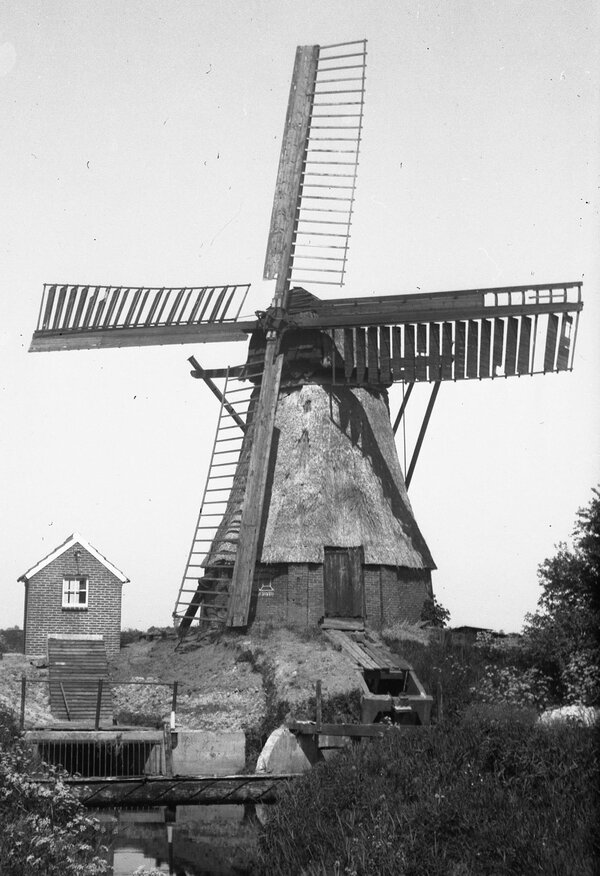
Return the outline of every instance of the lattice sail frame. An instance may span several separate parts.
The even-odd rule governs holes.
[[[332,285],[343,286],[355,195],[359,151],[362,133],[366,71],[366,39],[328,46],[301,46],[297,48],[281,149],[263,279],[277,279],[276,295],[294,286]]]
[[[300,195],[298,206],[291,272],[289,277],[290,285],[344,285],[362,133],[366,74],[366,40],[319,47],[319,51]]]

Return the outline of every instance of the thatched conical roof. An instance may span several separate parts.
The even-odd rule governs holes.
[[[322,563],[324,546],[364,547],[364,563],[433,570],[435,564],[414,518],[404,483],[391,426],[385,390],[370,390],[366,388],[308,384],[282,390],[278,403],[261,531],[258,561],[265,563]],[[219,533],[221,544],[215,545],[206,565],[231,560],[240,518],[244,475],[240,474]],[[247,452],[242,451],[242,464]]]

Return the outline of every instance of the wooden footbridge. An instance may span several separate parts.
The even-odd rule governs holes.
[[[78,799],[87,807],[95,808],[128,806],[129,807],[260,803],[269,804],[276,801],[278,791],[291,780],[297,778],[299,774],[270,775],[266,774],[249,774],[229,776],[187,776],[175,777],[153,776],[122,778],[66,779],[65,783]]]

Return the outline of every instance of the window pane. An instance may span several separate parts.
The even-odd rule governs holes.
[[[63,597],[62,601],[63,607],[87,607],[87,587],[88,583],[87,579],[73,578],[71,579],[63,579]]]

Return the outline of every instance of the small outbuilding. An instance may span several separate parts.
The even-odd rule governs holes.
[[[27,656],[48,657],[48,636],[102,636],[108,659],[119,653],[120,643],[122,585],[130,580],[78,533],[73,533],[65,542],[19,577],[25,584],[24,633],[24,651]]]

